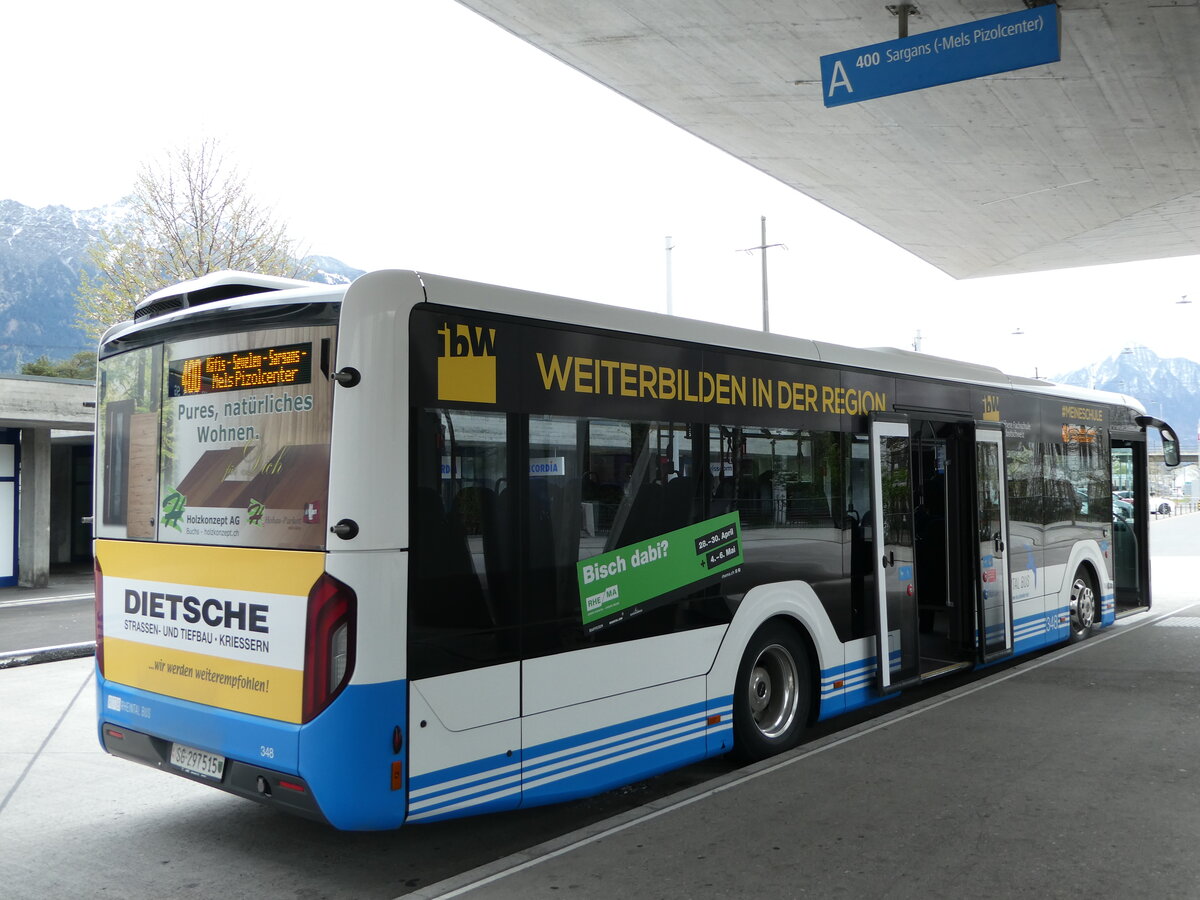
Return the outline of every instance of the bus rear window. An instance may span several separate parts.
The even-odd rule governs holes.
[[[157,518],[157,493],[162,385],[161,346],[142,348],[102,360],[98,372],[98,432],[96,461],[99,498],[94,522],[97,537],[154,539]]]
[[[97,536],[225,546],[318,549],[325,545],[332,385],[328,374],[336,328],[325,326],[253,331],[173,342],[101,361],[101,424],[103,430],[102,521],[97,523]]]

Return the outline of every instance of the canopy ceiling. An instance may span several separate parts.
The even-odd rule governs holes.
[[[458,0],[518,36],[692,133],[871,229],[955,277],[967,278],[1200,253],[1200,0],[1062,0],[1062,61],[1057,63],[830,109],[822,105],[819,56],[897,38],[898,19],[877,0],[490,0]],[[913,0],[920,14],[909,18],[912,35],[1024,9],[1023,0]]]

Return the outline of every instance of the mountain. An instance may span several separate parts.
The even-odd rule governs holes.
[[[1165,421],[1177,431],[1183,449],[1197,449],[1200,417],[1200,364],[1184,358],[1163,359],[1145,347],[1132,347],[1099,363],[1053,378],[1056,382],[1111,391],[1135,397],[1143,403],[1148,414]]]
[[[11,200],[2,200],[0,204],[0,372],[16,372],[22,363],[31,361],[44,354],[53,359],[66,358],[91,344],[72,323],[75,317],[74,295],[85,260],[85,250],[92,238],[107,221],[103,210],[76,212],[62,206],[51,206],[36,210]]]
[[[12,200],[0,200],[0,373],[17,373],[22,365],[44,355],[53,360],[65,359],[82,350],[95,348],[93,343],[75,326],[75,296],[81,273],[89,268],[85,250],[102,229],[117,223],[127,210],[120,204],[78,212],[61,205],[36,209]],[[347,284],[364,272],[328,256],[305,256],[301,261],[312,269],[311,281],[327,284]]]
[[[310,271],[309,280],[319,283],[334,285],[347,285],[366,272],[362,270],[351,267],[332,257],[316,255],[307,255],[300,260]]]

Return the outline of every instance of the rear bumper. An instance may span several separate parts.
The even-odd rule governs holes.
[[[303,725],[280,722],[153,693],[114,682],[96,672],[99,741],[107,752],[225,791],[327,823],[341,830],[393,829],[404,823],[406,812],[407,736],[406,732],[407,682],[399,681],[362,685],[350,684],[319,717]],[[172,741],[226,757],[226,768],[221,781],[190,775],[168,762]],[[302,787],[302,791],[279,786],[281,781]],[[111,727],[124,735],[119,739],[108,733]],[[269,794],[263,791],[258,778],[264,778]]]
[[[170,763],[171,742],[115,723],[101,722],[100,735],[103,748],[112,755],[153,767],[238,796],[278,808],[282,811],[327,823],[307,784],[300,777],[227,758],[221,780],[196,776],[180,769]]]

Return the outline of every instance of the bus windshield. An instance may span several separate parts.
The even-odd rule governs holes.
[[[327,377],[335,327],[323,326],[249,331],[146,346],[100,361],[99,441],[103,454],[96,532],[101,537],[224,546],[317,549],[324,548],[333,383]]]

